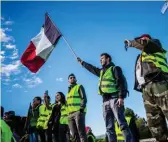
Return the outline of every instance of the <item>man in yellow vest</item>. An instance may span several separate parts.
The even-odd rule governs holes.
[[[132,134],[136,134],[134,135],[133,136],[133,142],[139,142],[139,139],[137,138],[139,135],[139,132],[136,131],[138,130],[137,127],[134,125],[136,125],[135,122],[132,117],[130,117],[126,116],[126,120],[129,127],[132,133]],[[115,122],[115,129],[117,137],[117,142],[124,142],[125,140],[121,130],[120,129],[118,124],[116,120]],[[131,126],[133,129],[131,130]],[[135,129],[135,133],[134,131]],[[138,136],[136,136],[137,134]]]
[[[166,53],[167,51],[163,49],[161,44],[159,40],[151,38],[151,36],[147,34],[145,34],[138,37],[131,41],[132,40],[125,40],[126,50],[128,47],[132,47],[141,50],[141,54],[139,55],[138,56],[135,65],[135,84],[134,89],[143,93],[143,99],[147,117],[148,125],[153,136],[154,137],[160,142],[168,142],[168,131],[166,121],[166,117],[168,121],[168,66],[166,57]]]
[[[101,69],[94,66],[81,60],[80,58],[77,58],[78,62],[89,71],[95,75],[99,77],[99,82],[98,89],[99,87],[98,94],[102,95],[103,101],[103,114],[105,122],[106,128],[106,134],[109,142],[116,142],[117,140],[115,130],[114,120],[116,118],[123,133],[126,142],[132,142],[132,135],[125,119],[124,112],[124,99],[126,96],[128,90],[125,89],[125,79],[123,75],[122,71],[120,67],[114,65],[111,60],[111,56],[110,55],[106,53],[102,53],[100,57],[100,60],[102,67]]]
[[[42,100],[41,97],[37,96],[33,99],[33,103],[32,105],[30,104],[28,111],[27,119],[25,124],[24,129],[26,129],[27,133],[31,135],[29,137],[30,141],[34,141],[37,142],[38,140],[38,133],[36,125],[37,127],[37,121],[39,117],[39,109],[41,105]]]
[[[93,133],[91,128],[87,126],[86,128],[85,126],[85,131],[86,131],[88,142],[96,142],[96,138]]]
[[[119,125],[118,124],[116,120],[115,123],[115,129],[117,137],[117,142],[124,142],[125,140],[121,130],[120,129]],[[130,117],[126,117],[126,120],[129,127],[130,121],[131,118]]]
[[[44,95],[44,104],[42,104],[39,108],[39,118],[38,118],[36,126],[38,130],[40,136],[41,142],[52,142],[52,126],[48,125],[50,124],[48,123],[52,112],[52,106],[50,102],[50,96],[48,95],[48,91],[46,91]]]
[[[69,113],[68,117],[69,127],[71,131],[73,140],[76,142],[87,142],[87,138],[85,130],[85,124],[86,106],[87,100],[84,88],[82,85],[78,84],[76,78],[74,74],[70,74],[68,77],[68,81],[70,85],[68,89],[67,100],[68,113]]]

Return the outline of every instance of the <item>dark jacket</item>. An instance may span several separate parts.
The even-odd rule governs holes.
[[[115,93],[105,94],[105,92],[102,96],[103,98],[103,102],[109,100],[112,96],[116,98],[121,97],[119,98],[124,98],[125,94],[123,93],[126,93],[123,86],[124,86],[123,76],[122,73],[122,69],[118,66],[117,65],[114,69],[114,71],[113,70],[112,68],[112,72],[114,72],[115,79],[116,79],[117,89],[118,91],[119,89],[118,94],[119,95],[113,95],[117,93]],[[100,77],[100,71],[101,73],[102,69],[105,74],[106,70],[112,66],[116,66],[112,63],[102,68],[101,69],[94,66],[88,63],[83,61],[82,64],[82,66],[86,68],[89,71],[95,75],[99,77]]]
[[[139,85],[136,75],[136,68],[138,59],[141,58],[141,54],[140,53],[137,57],[135,64],[135,81],[134,88],[137,92],[138,91],[142,92],[142,88],[147,84],[152,81],[162,81],[166,77],[167,79],[168,75],[167,73],[164,73],[160,70],[162,69],[156,68],[158,67],[153,66],[153,63],[146,62],[142,63],[142,60],[140,60],[141,68],[141,76],[144,77],[145,81],[145,84],[142,86]],[[142,43],[141,45],[139,40],[135,40],[131,41],[131,46],[136,48],[142,50],[148,54],[152,54],[158,52],[164,53],[167,52],[163,49],[161,44],[159,40],[157,39],[153,39],[148,42],[148,43],[143,45]],[[141,46],[138,46],[139,45]],[[141,48],[138,48],[139,47]]]
[[[60,109],[61,111],[61,105],[60,105],[56,103],[52,110],[52,111],[48,124],[51,128],[52,126],[52,130],[57,133],[59,130],[59,122],[61,114]]]
[[[86,109],[87,99],[84,87],[81,85],[79,88],[78,92],[80,96],[81,100],[80,109],[80,111],[84,111],[85,107]],[[74,85],[70,85],[68,88],[68,94],[72,88],[76,85],[78,84],[72,84]]]
[[[35,122],[34,123],[36,122],[36,124],[39,117],[39,107],[42,105],[39,105],[35,108],[30,108],[29,111],[29,121],[30,125],[29,123],[30,127],[31,127],[31,123]]]

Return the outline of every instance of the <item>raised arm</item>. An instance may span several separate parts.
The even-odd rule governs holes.
[[[84,61],[83,61],[79,58],[77,58],[78,61],[82,66],[95,75],[99,77],[100,76],[100,72],[102,70],[98,68]]]

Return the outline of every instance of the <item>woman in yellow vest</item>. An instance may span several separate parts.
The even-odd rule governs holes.
[[[54,126],[53,130],[56,132],[53,132],[54,134],[57,133],[57,134],[53,136],[55,136],[55,140],[61,142],[69,142],[70,140],[70,133],[68,125],[68,111],[67,109],[65,95],[61,92],[57,92],[56,95],[56,102],[54,107],[53,110],[51,118],[53,122],[52,123],[53,127]]]

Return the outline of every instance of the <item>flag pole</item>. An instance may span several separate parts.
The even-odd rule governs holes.
[[[62,34],[62,37],[71,51],[72,51],[73,55],[77,58],[77,55],[76,54],[68,42]]]
[[[50,17],[47,11],[46,13],[52,22],[56,29],[57,29],[58,29],[59,33],[61,33],[61,35],[64,40],[71,51],[76,58],[77,58],[77,55],[76,54],[66,39],[62,33],[60,32],[59,28],[57,28],[57,27]]]

